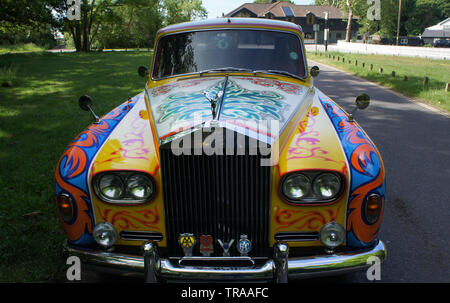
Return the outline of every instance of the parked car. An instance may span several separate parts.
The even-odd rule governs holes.
[[[433,46],[436,47],[450,47],[450,40],[446,39],[437,39],[433,41]]]
[[[80,257],[84,265],[95,265],[97,269],[121,274],[142,276],[148,282],[180,280],[224,281],[259,280],[285,282],[294,278],[341,273],[369,267],[368,257],[375,257],[381,262],[386,258],[386,247],[378,237],[385,204],[385,171],[379,151],[351,114],[346,113],[339,105],[314,86],[314,78],[320,73],[317,67],[308,68],[301,27],[289,22],[251,18],[221,18],[172,25],[158,31],[150,68],[141,67],[137,70],[146,80],[145,90],[98,119],[94,112],[90,96],[79,98],[80,107],[93,113],[95,121],[68,145],[57,165],[55,192],[58,215],[68,240],[64,245],[67,254]],[[362,94],[356,98],[355,110],[369,106],[369,96]]]

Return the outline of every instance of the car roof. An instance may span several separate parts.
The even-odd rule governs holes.
[[[217,18],[213,19],[201,20],[181,23],[168,26],[159,30],[158,35],[165,33],[171,32],[186,31],[199,29],[222,28],[234,28],[236,27],[240,28],[253,27],[266,27],[277,29],[281,29],[294,31],[298,31],[302,32],[302,28],[298,25],[291,22],[277,20],[258,18]]]

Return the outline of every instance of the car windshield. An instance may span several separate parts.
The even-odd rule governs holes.
[[[300,78],[305,78],[305,68],[303,50],[300,39],[297,35],[284,32],[264,30],[233,30],[215,30],[179,33],[165,36],[159,40],[152,75],[154,79],[159,79],[184,74],[212,71],[219,69],[223,71],[254,71],[290,74]]]

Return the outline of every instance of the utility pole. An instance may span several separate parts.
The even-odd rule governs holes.
[[[397,30],[396,45],[399,45],[399,36],[400,26],[401,10],[402,4],[402,0],[399,0],[399,4],[398,17]]]
[[[325,52],[327,51],[328,41],[328,12],[323,13],[325,14],[325,21],[324,38]]]

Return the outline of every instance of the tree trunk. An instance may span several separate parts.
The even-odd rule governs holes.
[[[353,11],[352,4],[350,0],[347,0],[348,12],[348,18],[346,32],[346,42],[350,42],[351,29],[351,25],[353,16]]]

